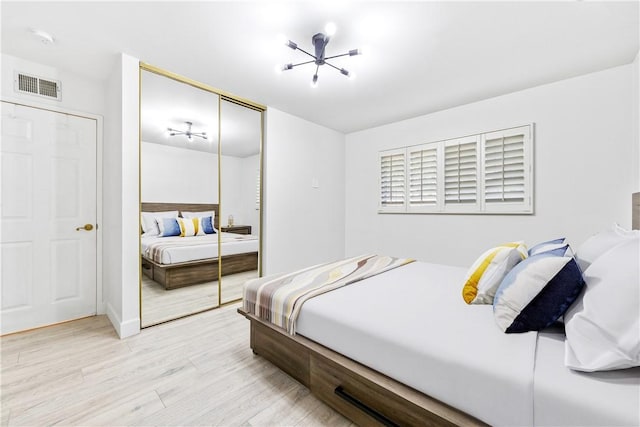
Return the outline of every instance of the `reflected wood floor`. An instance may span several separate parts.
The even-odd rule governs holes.
[[[260,357],[253,354],[249,347],[249,324],[236,310],[238,303],[146,329],[138,335],[122,340],[118,338],[106,316],[98,316],[0,338],[2,365],[0,381],[0,425],[105,425],[145,425],[306,426],[311,425],[350,426],[350,422],[311,395],[306,388]]]
[[[145,327],[215,307],[218,305],[218,282],[214,281],[168,290],[161,285],[143,274],[142,279],[142,317],[141,326]],[[243,285],[247,280],[257,277],[259,273],[255,270],[223,276],[222,281],[222,303],[228,302],[242,298]]]

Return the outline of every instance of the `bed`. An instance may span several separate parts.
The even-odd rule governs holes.
[[[250,320],[250,345],[254,352],[268,360],[309,388],[313,394],[359,425],[592,425],[640,425],[640,367],[599,372],[578,372],[565,367],[565,333],[561,324],[540,331],[506,335],[496,325],[491,305],[467,305],[460,297],[458,284],[463,280],[467,269],[419,262],[415,262],[319,295],[306,301],[300,310],[293,335],[243,308],[238,311]],[[451,293],[452,282],[457,290]],[[367,304],[361,303],[365,294]]]
[[[210,235],[189,237],[188,239],[176,237],[141,236],[141,265],[143,274],[162,285],[168,290],[216,280],[219,274],[218,233]],[[258,269],[258,254],[259,242],[258,237],[254,236],[222,232],[220,236],[221,244],[222,276]],[[196,212],[215,211],[214,227],[219,230],[219,204],[153,203],[148,203],[142,202],[142,212],[185,211]]]

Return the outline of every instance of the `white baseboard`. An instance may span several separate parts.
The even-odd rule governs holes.
[[[136,334],[140,333],[140,318],[133,319],[123,322],[122,321],[119,316],[110,304],[107,304],[107,316],[111,322],[119,337],[123,339]]]

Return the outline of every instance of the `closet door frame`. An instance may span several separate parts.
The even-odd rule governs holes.
[[[263,230],[264,222],[263,218],[264,172],[264,117],[267,107],[263,105],[206,84],[141,61],[139,67],[138,119],[140,132],[138,140],[139,159],[138,170],[139,177],[138,200],[139,207],[138,216],[138,229],[141,228],[142,191],[141,156],[142,147],[141,142],[141,104],[142,93],[141,88],[143,71],[150,72],[201,89],[219,96],[218,101],[218,192],[219,196],[218,203],[221,209],[222,204],[221,191],[221,141],[220,136],[221,103],[223,99],[251,109],[260,112],[260,136],[259,159],[259,195],[260,199],[259,210],[259,225],[260,223],[258,250],[258,276],[262,278]],[[218,254],[218,306],[203,311],[213,310],[240,301],[234,300],[222,303],[221,298],[222,255],[219,249]],[[139,267],[139,312],[140,326],[142,330],[142,268]],[[139,236],[138,258],[142,252],[141,241]],[[221,240],[220,232],[218,235],[218,244],[220,249]],[[192,313],[181,317],[200,313]],[[136,264],[140,265],[139,259]]]

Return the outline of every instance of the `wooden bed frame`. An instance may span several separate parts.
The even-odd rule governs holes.
[[[239,308],[237,312],[243,315],[250,321],[250,346],[254,353],[266,359],[308,388],[315,396],[358,425],[367,426],[381,425],[424,426],[482,426],[486,424],[456,409],[413,389],[300,335],[290,336],[284,330],[243,311]]]
[[[168,290],[216,280],[218,276],[218,258],[212,258],[194,261],[172,264],[160,264],[141,255],[141,265],[143,274],[162,285]],[[151,203],[143,202],[141,206],[143,212],[156,212],[177,210],[190,212],[215,211],[214,227],[219,230],[219,204],[160,203]],[[240,254],[222,256],[222,276],[258,269],[258,251]]]
[[[262,356],[308,388],[317,397],[358,425],[367,425],[448,426],[454,425],[474,426],[487,425],[473,417],[413,389],[302,336],[290,336],[284,330],[239,309],[237,310],[250,321],[250,346],[255,354]],[[632,198],[632,229],[640,229],[640,193],[633,193]]]

